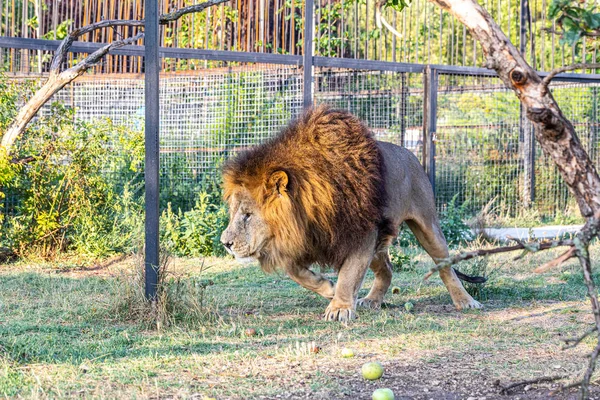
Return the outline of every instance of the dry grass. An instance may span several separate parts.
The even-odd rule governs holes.
[[[242,399],[253,398],[368,399],[376,387],[391,387],[400,398],[430,399],[511,398],[499,395],[499,384],[546,375],[578,376],[584,365],[584,356],[593,346],[590,338],[575,350],[562,351],[562,339],[586,330],[591,320],[581,276],[574,262],[557,271],[536,276],[531,269],[553,256],[552,250],[515,263],[508,254],[487,260],[487,271],[494,271],[485,289],[485,311],[457,312],[450,305],[449,298],[438,278],[423,284],[422,275],[432,265],[427,255],[413,252],[417,270],[395,273],[393,284],[401,289],[399,294],[388,293],[387,302],[397,306],[411,300],[416,306],[410,314],[401,307],[389,307],[378,312],[361,310],[359,320],[348,326],[320,321],[327,301],[303,289],[282,275],[266,275],[255,266],[241,266],[224,259],[188,260],[175,259],[167,264],[161,291],[165,308],[152,316],[142,296],[141,261],[130,259],[107,266],[104,270],[17,264],[0,268],[0,394],[9,397],[46,398],[192,398]],[[387,370],[382,380],[371,384],[360,377],[360,366],[371,359],[381,361]],[[514,398],[546,399],[557,383],[544,383],[516,390]],[[346,359],[340,357],[342,347],[354,348],[357,357]],[[598,260],[600,247],[593,247],[592,256]],[[363,293],[369,288],[372,276],[368,276]],[[246,329],[253,328],[257,334],[248,336]],[[160,320],[160,331],[151,327]],[[567,398],[573,394],[566,393],[555,398]],[[318,353],[311,352],[314,346],[321,347]]]

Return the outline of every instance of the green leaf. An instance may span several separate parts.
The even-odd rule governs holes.
[[[384,7],[389,8],[391,8],[399,12],[403,11],[403,10],[409,6],[410,0],[387,0],[385,4],[384,3]]]

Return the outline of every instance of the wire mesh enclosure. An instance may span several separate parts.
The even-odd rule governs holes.
[[[318,68],[315,72],[315,87],[314,91],[315,103],[320,104],[327,104],[333,107],[346,109],[358,116],[369,126],[378,140],[387,141],[406,147],[421,158],[423,144],[422,140],[423,128],[423,74],[402,72],[357,70],[334,68]]]
[[[535,212],[541,218],[559,220],[563,216],[576,214],[575,204],[552,162],[532,143],[533,131],[522,114],[518,100],[498,78],[489,74],[440,72],[437,83],[437,107],[429,112],[425,106],[425,81],[428,77],[422,73],[325,67],[314,67],[314,102],[349,110],[365,121],[379,140],[392,142],[410,149],[426,165],[427,130],[423,128],[427,112],[432,113],[436,123],[433,141],[435,145],[435,190],[438,209],[443,210],[452,202],[472,216],[482,212],[515,218],[524,211]],[[161,206],[184,211],[194,206],[199,191],[208,184],[218,185],[220,165],[237,151],[260,143],[275,134],[303,109],[303,67],[266,64],[212,62],[212,69],[184,73],[162,72],[160,93],[161,99]],[[106,119],[126,127],[129,135],[142,135],[144,112],[144,83],[141,74],[94,74],[82,77],[57,94],[54,99],[76,110],[75,118],[90,122]],[[598,134],[598,102],[600,81],[588,80],[566,82],[558,80],[552,85],[554,94],[565,114],[573,122],[582,141],[596,162],[600,161]],[[106,169],[123,186],[134,180],[141,186],[141,173],[123,175],[119,161],[123,147],[115,146],[114,162]],[[24,82],[33,78],[13,77]],[[41,114],[50,112],[50,103]]]
[[[357,58],[386,61],[471,66],[482,66],[483,53],[469,32],[449,14],[425,0],[413,0],[405,11],[399,12],[376,0],[355,1],[345,0],[322,0],[315,2],[315,54],[319,56]],[[233,0],[207,9],[205,13],[188,15],[161,28],[161,47],[236,51],[299,55],[303,53],[305,0]],[[68,30],[107,19],[141,19],[144,14],[144,0],[55,0],[51,1],[7,0],[0,3],[0,36],[45,39],[62,39]],[[514,44],[522,48],[527,60],[535,69],[548,70],[561,65],[582,62],[596,62],[598,50],[597,41],[582,37],[572,46],[561,44],[556,33],[556,21],[548,18],[548,1],[488,0],[482,4]],[[111,73],[143,73],[142,56],[110,55],[104,68]],[[19,65],[5,64],[9,71],[26,73],[46,71],[49,65],[42,52],[33,51],[26,54],[27,62]],[[133,36],[133,27],[118,27],[101,30],[80,39],[91,42],[110,42],[121,36]],[[202,2],[201,0],[159,0],[159,11],[164,13]],[[198,63],[181,61],[179,68],[193,69],[198,67]],[[166,68],[175,68],[174,60],[162,60]]]
[[[186,210],[192,207],[202,186],[218,181],[218,173],[223,162],[237,151],[257,144],[270,137],[302,110],[302,71],[297,67],[248,64],[215,68],[192,74],[164,73],[161,78],[160,96],[161,120],[160,158],[161,178],[161,204],[164,209],[169,202],[174,210]],[[90,122],[109,119],[112,123],[128,127],[122,133],[132,136],[128,138],[113,137],[113,141],[135,139],[141,146],[143,140],[144,102],[144,81],[142,75],[98,74],[82,77],[57,94],[41,111],[42,116],[51,112],[52,102],[57,101],[75,109],[75,117],[80,120]],[[107,167],[107,174],[113,174],[115,180],[122,180],[121,185],[126,185],[132,178],[131,174],[122,175],[118,159],[124,156],[122,146],[115,146],[113,172]],[[142,177],[141,170],[137,176],[140,186]],[[24,78],[13,78],[24,82]]]
[[[491,211],[514,213],[523,207],[524,202],[522,197],[524,192],[522,182],[525,165],[524,161],[523,139],[519,133],[519,101],[503,84],[498,78],[485,76],[459,75],[443,74],[439,76],[435,164],[436,168],[435,184],[438,204],[442,207],[454,200],[456,205],[462,205],[468,209],[470,213],[475,213],[487,206],[497,208]]]

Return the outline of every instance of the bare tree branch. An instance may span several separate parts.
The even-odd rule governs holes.
[[[575,247],[572,247],[558,257],[538,267],[533,271],[536,273],[542,273],[554,268],[561,266],[565,262],[571,258],[576,257],[576,251]]]
[[[9,153],[15,141],[24,131],[31,120],[39,110],[53,95],[93,66],[111,50],[117,48],[134,43],[145,35],[141,32],[133,37],[119,40],[102,47],[72,67],[61,72],[61,68],[73,43],[81,36],[103,28],[121,26],[144,27],[145,20],[104,20],[73,30],[61,43],[56,51],[51,64],[49,78],[44,84],[21,109],[12,123],[3,136],[0,144]],[[203,3],[185,7],[160,16],[159,23],[163,25],[176,20],[187,14],[200,12],[207,8],[229,1],[230,0],[209,0]]]
[[[112,49],[121,47],[135,42],[143,37],[143,33],[138,33],[135,37],[117,41],[102,47],[94,52],[74,66],[62,72],[55,71],[51,74],[46,82],[20,110],[10,127],[6,131],[2,138],[1,144],[8,152],[14,143],[16,139],[25,129],[27,125],[40,109],[53,95],[75,79],[83,74],[86,70],[94,65]]]
[[[66,59],[67,54],[73,43],[76,40],[81,36],[99,29],[116,26],[143,26],[145,21],[121,20],[106,20],[98,22],[73,30],[61,43],[55,53],[50,69],[51,73],[58,73],[62,64]]]
[[[578,337],[564,339],[565,345],[562,350],[573,348],[577,346],[586,338],[593,333],[598,331],[598,327],[594,326],[585,332],[585,333]]]
[[[380,29],[384,26],[393,34],[398,38],[402,38],[404,36],[388,23],[388,21],[383,17],[382,12],[383,4],[380,4],[375,6],[376,15],[375,13],[377,27]]]
[[[555,381],[567,378],[567,376],[552,376],[550,377],[542,377],[534,379],[517,382],[511,384],[502,388],[500,394],[504,395],[508,395],[511,390],[521,386],[525,386],[531,384],[536,384]]]
[[[439,260],[437,260],[438,263],[424,276],[424,280],[427,280],[430,276],[444,268],[452,266],[469,259],[496,254],[510,252],[520,250],[524,250],[528,253],[533,253],[539,251],[546,250],[558,247],[569,246],[574,246],[574,241],[569,239],[556,241],[534,242],[530,242],[526,243],[516,239],[512,239],[519,243],[517,245],[501,247],[489,249],[481,249],[469,252],[460,253],[454,256]]]
[[[577,255],[580,261],[583,270],[584,280],[590,300],[596,327],[596,331],[599,335],[597,344],[590,358],[586,372],[581,383],[581,398],[585,399],[589,397],[589,383],[594,372],[597,360],[600,354],[600,304],[598,300],[598,294],[592,274],[592,267],[589,256],[588,245],[587,241],[582,243],[577,243]]]
[[[545,77],[543,78],[542,83],[543,88],[545,89],[544,94],[547,93],[548,87],[552,79],[553,79],[558,75],[565,72],[577,70],[582,69],[596,69],[600,68],[600,63],[592,63],[588,64],[584,63],[578,63],[580,64],[575,64],[567,66],[560,67],[553,70]]]
[[[216,5],[230,1],[231,0],[208,0],[206,2],[181,8],[170,13],[164,14],[159,17],[159,23],[164,24],[178,19],[187,14],[201,12],[205,9]]]

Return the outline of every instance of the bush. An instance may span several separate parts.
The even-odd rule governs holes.
[[[161,248],[160,272],[155,302],[148,302],[145,296],[145,264],[143,254],[139,254],[133,267],[114,281],[116,296],[112,296],[109,305],[111,313],[116,319],[140,323],[147,328],[160,330],[164,327],[178,325],[195,326],[202,325],[211,314],[206,304],[206,287],[213,285],[213,281],[202,278],[203,266],[199,275],[192,276],[177,272],[172,266],[169,251],[165,248]]]
[[[7,168],[2,168],[2,185],[9,190],[11,208],[5,211],[9,217],[5,220],[2,243],[12,248],[21,256],[39,256],[46,259],[52,258],[62,252],[73,251],[80,255],[96,257],[124,251],[131,248],[131,238],[139,234],[140,220],[140,206],[133,200],[127,187],[118,193],[106,172],[107,159],[111,157],[111,136],[124,133],[124,127],[115,126],[110,120],[101,120],[94,123],[85,123],[74,119],[74,110],[54,102],[48,116],[43,116],[33,123],[16,145],[15,154],[17,158],[27,157],[29,161],[25,165],[12,164]],[[2,166],[8,162],[5,155]]]
[[[456,245],[473,240],[473,233],[469,226],[464,222],[465,218],[465,207],[457,207],[455,204],[457,196],[455,196],[447,205],[446,209],[440,213],[440,226],[443,233],[449,246]]]
[[[161,240],[170,251],[177,256],[190,256],[194,257],[205,256],[224,256],[226,252],[220,242],[220,236],[228,223],[228,215],[225,205],[221,202],[219,193],[203,191],[198,194],[198,198],[195,205],[191,210],[184,212],[180,209],[175,213],[169,203],[161,218]]]
[[[392,270],[396,272],[404,271],[415,272],[418,264],[419,263],[415,260],[408,254],[396,246],[391,246],[389,249],[389,255],[392,266]]]

